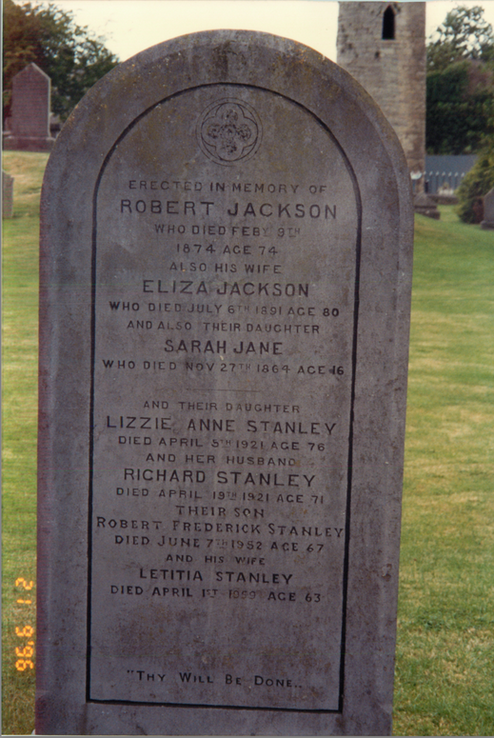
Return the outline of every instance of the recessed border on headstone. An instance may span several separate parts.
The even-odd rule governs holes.
[[[149,49],[116,68],[90,91],[62,130],[46,171],[41,204],[39,437],[37,733],[61,734],[283,734],[288,735],[387,734],[391,727],[410,300],[413,227],[413,210],[408,169],[396,136],[373,101],[348,74],[311,49],[279,37],[247,31],[217,31],[184,36]],[[346,498],[342,636],[338,679],[325,704],[312,701],[306,710],[297,700],[228,698],[223,688],[220,701],[122,697],[128,688],[114,683],[106,695],[103,666],[93,663],[91,648],[91,610],[98,571],[91,562],[96,539],[91,507],[102,462],[95,460],[94,408],[101,394],[92,360],[100,348],[93,342],[99,318],[94,307],[100,288],[93,283],[102,225],[97,220],[100,187],[111,191],[110,166],[114,151],[125,148],[128,133],[165,101],[185,99],[189,93],[200,96],[202,114],[186,128],[205,158],[228,176],[240,162],[249,167],[273,131],[243,94],[218,96],[233,87],[288,101],[320,124],[345,159],[357,192],[358,230],[355,257],[355,295],[352,346],[351,413],[348,462],[351,487]],[[236,129],[220,144],[216,132],[234,116]],[[121,212],[131,212],[133,203],[125,197]],[[116,426],[108,415],[108,428]]]

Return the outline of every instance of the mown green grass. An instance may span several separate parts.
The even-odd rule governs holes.
[[[3,534],[2,541],[3,578],[2,583],[2,668],[3,678],[2,701],[2,733],[30,734],[34,727],[34,692],[35,670],[28,666],[21,672],[16,667],[32,638],[16,635],[16,627],[22,634],[26,626],[35,627],[36,531],[37,347],[38,323],[38,276],[39,200],[42,177],[47,159],[47,154],[6,152],[3,158],[3,168],[14,177],[14,218],[2,221],[3,240],[2,257],[3,264],[2,307],[2,426],[3,430],[2,501]]]
[[[494,233],[460,223],[451,208],[443,208],[440,222],[417,216],[416,223],[403,512],[394,725],[395,735],[492,735],[494,731],[494,580],[493,409],[494,367]]]
[[[492,735],[494,731],[494,580],[493,409],[494,323],[494,233],[460,223],[451,208],[443,208],[439,223],[417,215],[416,228],[405,471],[394,724],[395,735]],[[15,177],[15,218],[3,223],[3,569],[3,733],[30,734],[34,726],[34,670],[17,671],[15,649],[27,641],[15,635],[15,628],[34,623],[34,605],[16,603],[35,593],[35,588],[25,593],[15,580],[35,581],[36,391],[39,191],[47,155],[6,152],[3,167]]]

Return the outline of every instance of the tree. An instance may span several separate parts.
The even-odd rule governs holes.
[[[460,218],[463,222],[470,223],[474,223],[479,221],[479,202],[494,186],[494,136],[485,142],[473,167],[463,180],[457,191],[458,200],[457,211]]]
[[[477,152],[486,133],[494,132],[494,72],[478,62],[464,60],[450,65],[442,71],[434,71],[427,76],[426,121],[427,143],[427,152],[435,154],[462,154]]]
[[[32,5],[29,1],[17,6],[12,0],[4,0],[4,91],[3,95],[4,117],[9,116],[10,108],[12,78],[28,64],[34,61],[52,80],[52,110],[64,121],[73,108],[96,81],[114,67],[118,62],[118,58],[105,47],[102,39],[90,37],[87,27],[78,26],[75,22],[72,13],[62,10],[51,4],[47,6]]]
[[[448,12],[445,20],[431,37],[427,46],[427,72],[441,71],[451,64],[467,59],[487,62],[494,59],[494,32],[491,25],[483,18],[484,9],[478,6],[470,7],[460,6]]]
[[[483,8],[476,7],[458,7],[448,13],[444,22],[431,38],[427,47],[427,98],[426,143],[428,154],[460,154],[477,152],[485,135],[494,132],[494,32],[490,24],[483,19]]]

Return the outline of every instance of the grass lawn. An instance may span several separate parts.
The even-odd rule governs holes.
[[[30,666],[36,659],[29,657],[31,646],[30,628],[35,628],[36,531],[36,489],[38,282],[39,203],[41,182],[48,155],[39,153],[4,152],[3,168],[14,177],[14,218],[2,221],[3,240],[2,331],[2,421],[3,435],[2,492],[2,514],[3,524],[2,547],[3,574],[2,597],[3,626],[2,635],[2,670],[3,676],[2,733],[30,734],[34,727],[34,695],[35,669]]]
[[[494,735],[494,560],[493,429],[494,303],[494,233],[459,223],[452,208],[443,208],[440,222],[417,216],[416,233],[400,582],[394,728],[397,735]],[[35,629],[35,592],[37,325],[39,194],[47,154],[4,152],[3,168],[14,177],[14,219],[3,221],[3,319],[2,323],[3,453],[3,734],[30,734],[34,726],[34,676],[31,628]]]
[[[394,727],[395,734],[438,735],[494,735],[494,456],[493,452],[494,434],[494,232],[459,223],[452,208],[443,208],[440,222],[417,216],[416,225],[403,514]]]

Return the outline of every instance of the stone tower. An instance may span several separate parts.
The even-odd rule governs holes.
[[[358,80],[379,105],[396,132],[404,150],[412,176],[425,171],[425,117],[426,75],[425,18],[425,2],[340,2],[337,44],[337,62]],[[416,192],[423,190],[423,180],[419,179],[416,184]]]

